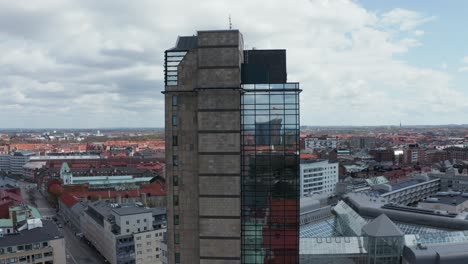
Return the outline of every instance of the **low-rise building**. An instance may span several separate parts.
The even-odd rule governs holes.
[[[10,151],[10,146],[8,145],[0,145],[0,155],[8,154]]]
[[[10,158],[10,167],[9,171],[14,174],[19,175],[23,175],[24,173],[23,166],[29,161],[31,157],[35,155],[35,153],[34,152],[26,151],[18,151],[13,153],[13,154]]]
[[[120,205],[102,201],[98,201],[89,204],[82,217],[81,226],[83,230],[83,234],[104,257],[112,264],[135,263],[139,264],[150,263],[160,263],[161,253],[160,241],[164,238],[166,230],[165,220],[165,209],[160,209],[154,208],[150,209],[133,205]]]
[[[46,220],[41,220],[41,216],[36,208],[30,206],[18,201],[14,201],[13,205],[8,208],[8,214],[2,214],[0,221],[0,263],[65,263],[65,242],[63,236],[54,222]],[[11,192],[7,198],[17,200]],[[5,198],[7,196],[1,195]]]
[[[314,150],[330,148],[332,149],[336,149],[338,145],[338,138],[336,137],[320,136],[322,137],[308,137],[304,139],[305,145],[305,150],[313,152]]]
[[[375,147],[376,143],[376,138],[374,137],[365,137],[361,136],[359,137],[351,137],[349,140],[350,147],[353,149],[359,150],[360,149],[370,149]]]
[[[451,191],[449,192],[439,192],[434,196],[426,199],[418,204],[418,207],[425,209],[429,209],[433,210],[442,211],[450,213],[454,213],[458,214],[468,209],[468,193],[464,193]]]
[[[81,224],[81,219],[84,214],[87,205],[85,202],[81,202],[73,196],[67,193],[61,195],[58,201],[59,211],[63,219],[66,224],[70,224],[73,230],[74,231],[80,233],[82,229]]]
[[[426,174],[433,179],[440,179],[441,191],[450,191],[448,190],[461,191],[468,190],[468,173],[465,171],[461,173],[456,168],[450,168],[445,172],[434,171]]]
[[[0,263],[39,263],[43,264],[62,263],[66,263],[65,248],[65,241],[63,236],[56,224],[52,221],[48,220],[30,219],[14,233],[7,235],[0,235]]]
[[[322,193],[330,195],[334,194],[336,190],[336,184],[338,181],[338,175],[339,171],[337,162],[333,163],[326,160],[301,160],[300,169],[300,191],[301,197],[311,194],[316,193]]]
[[[144,206],[153,207],[166,207],[166,194],[164,184],[159,181],[155,181],[149,184],[146,184],[127,189],[122,188],[117,190],[115,189],[90,189],[88,185],[75,185],[61,186],[61,191],[62,193],[58,200],[59,211],[66,215],[70,215],[72,219],[73,214],[69,211],[76,203],[83,202],[87,203],[93,201],[102,200],[111,203],[123,204],[140,203]],[[60,186],[58,182],[56,186]]]
[[[403,151],[403,163],[406,164],[414,164],[418,163],[422,164],[425,163],[426,159],[426,149],[422,148],[417,144],[409,144],[407,145],[406,145]]]
[[[407,205],[413,203],[420,201],[437,193],[440,189],[440,181],[437,179],[423,181],[423,180],[412,179],[407,181],[401,182],[397,184],[391,185],[377,185],[372,188],[379,188],[380,193],[380,198],[382,198],[389,202],[403,204]]]
[[[45,167],[46,163],[45,161],[38,161],[34,162],[30,161],[23,166],[23,176],[29,179],[34,180],[35,180],[37,175],[39,171]]]
[[[152,174],[148,177],[143,176],[139,177],[135,177],[134,175],[107,175],[103,176],[95,175],[92,171],[84,175],[74,175],[70,169],[67,163],[63,163],[60,172],[60,179],[62,180],[64,185],[77,184],[88,184],[93,187],[98,188],[108,188],[121,185],[129,185],[149,183],[154,178]]]
[[[394,150],[390,149],[382,148],[376,148],[378,149],[373,149],[369,151],[369,153],[372,157],[373,155],[374,160],[380,163],[384,163],[389,162],[387,163],[393,164],[393,163],[395,160]]]
[[[11,171],[10,170],[10,165],[11,155],[7,154],[0,154],[0,171],[7,172]]]

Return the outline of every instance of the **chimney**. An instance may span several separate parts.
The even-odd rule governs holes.
[[[145,207],[146,205],[147,207],[147,194],[143,192],[141,194],[141,200]]]
[[[17,231],[17,213],[18,212],[14,211],[12,213],[12,219],[13,229],[13,233],[16,233]]]

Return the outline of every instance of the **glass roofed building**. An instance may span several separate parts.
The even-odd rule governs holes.
[[[456,231],[464,228],[457,225],[447,228],[443,224],[434,226],[432,221],[419,221],[425,224],[398,221],[398,214],[389,214],[394,218],[393,222],[386,214],[385,209],[378,210],[378,206],[373,207],[374,216],[369,215],[368,211],[362,210],[364,206],[364,200],[370,201],[375,205],[385,205],[368,198],[364,199],[356,199],[363,203],[358,207],[354,199],[352,203],[348,200],[338,202],[332,209],[333,213],[328,217],[301,226],[300,233],[300,263],[338,264],[347,263],[463,263],[468,259],[466,251],[468,247],[468,231]],[[464,219],[453,219],[446,215],[437,217],[448,219],[438,221],[467,221]],[[412,213],[414,218],[418,218],[420,212],[405,212],[405,214]],[[424,211],[425,217],[432,217],[428,211]],[[407,215],[401,219],[408,219]]]

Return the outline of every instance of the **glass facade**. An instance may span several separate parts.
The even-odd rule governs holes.
[[[337,223],[336,228],[339,233],[346,236],[357,236],[361,235],[361,231],[366,222],[363,218],[344,202],[340,201],[333,209],[333,210],[337,216]]]
[[[369,263],[376,264],[391,264],[400,263],[400,257],[401,257],[404,244],[404,236],[388,236],[386,237],[364,237],[364,246],[368,252],[369,258]]]
[[[325,264],[341,264],[345,263],[364,264],[397,264],[401,263],[401,258],[404,241],[403,236],[373,237],[337,237],[315,238],[307,238],[300,241],[301,246],[300,257],[300,263],[309,264],[314,264],[318,263]]]
[[[405,245],[410,246],[416,246],[418,243],[423,244],[434,244],[457,243],[464,243],[468,242],[468,230],[466,231],[440,232],[436,233],[417,234],[411,235],[405,235]]]
[[[364,237],[328,237],[324,238],[315,238],[301,239],[300,244],[300,264],[341,264],[345,263],[362,264],[368,264],[369,258],[366,249],[363,247],[364,243]]]
[[[241,149],[242,153],[241,166],[241,189],[242,193],[241,210],[242,236],[242,263],[265,263],[272,264],[299,263],[299,150],[299,86],[296,82],[286,84],[258,84],[244,85],[241,106]]]
[[[346,236],[340,230],[338,219],[336,216],[332,216],[332,217],[325,219],[320,220],[300,227],[300,237],[303,238],[330,237]],[[400,222],[394,221],[397,227],[409,237],[412,235],[415,237],[425,237],[416,235],[429,234],[427,237],[434,237],[429,233],[451,234],[447,229],[439,228],[426,225],[420,225]],[[367,224],[369,222],[374,218],[364,218]],[[468,235],[466,240],[468,241]]]

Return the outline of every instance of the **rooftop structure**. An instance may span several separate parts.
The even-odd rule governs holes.
[[[383,176],[376,176],[378,177],[374,177],[366,179],[365,180],[368,184],[370,186],[382,184],[388,184],[389,182],[387,178]]]
[[[368,236],[381,237],[402,236],[403,232],[384,214],[381,214],[381,215],[373,220],[362,227],[362,232]]]
[[[48,220],[40,220],[40,227],[32,228],[27,228],[24,230],[15,234],[8,235],[4,235],[0,240],[0,247],[6,247],[16,245],[30,244],[62,238],[63,238],[63,235],[57,227],[54,221]],[[32,223],[28,225],[33,225]]]
[[[6,218],[0,219],[0,234],[12,234],[17,233],[20,227],[26,223],[28,219],[41,219],[41,215],[37,209],[31,206],[22,203],[8,207],[8,217]]]

